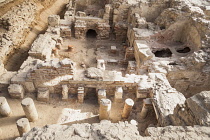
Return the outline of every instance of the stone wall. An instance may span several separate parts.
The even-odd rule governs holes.
[[[36,14],[36,9],[37,7],[35,3],[30,1],[25,1],[19,5],[15,6],[9,11],[0,18],[0,26],[2,29],[0,35],[0,53],[1,63],[4,63],[5,59],[6,61],[6,56],[8,56],[13,50],[13,49],[22,43],[23,43],[26,32],[27,34],[30,30],[30,27],[35,18]]]
[[[36,89],[44,87],[49,87],[50,91],[50,93],[55,93],[54,88],[54,86],[61,86],[61,84],[60,82],[64,81],[68,81],[73,79],[74,71],[74,65],[72,61],[68,59],[63,59],[62,61],[54,60],[56,59],[46,62],[42,62],[38,64],[36,69],[30,73],[28,73],[26,78],[26,82],[33,82],[33,83],[36,88]]]
[[[140,15],[140,17],[144,17],[145,18],[147,22],[154,22],[154,21],[162,12],[162,11],[170,6],[170,0],[158,0],[154,1],[150,1],[140,2],[134,6],[130,7],[129,11],[128,12],[128,21],[131,21],[132,18],[130,17],[135,13],[136,13]]]
[[[209,91],[204,91],[202,92],[197,94],[187,99],[185,103],[183,104],[177,105],[177,106],[174,111],[173,115],[170,116],[172,121],[172,124],[175,125],[191,125],[191,126],[195,125],[210,126],[210,119],[209,102],[210,98]]]
[[[97,34],[97,39],[107,39],[109,38],[110,30],[110,25],[102,19],[98,18],[93,18],[89,17],[79,18],[80,17],[76,18],[75,24],[74,29],[75,27],[75,38],[80,39],[85,39],[86,37],[86,32],[90,29],[95,30]]]
[[[133,8],[133,14],[129,14],[128,22],[130,23],[128,27],[127,37],[129,46],[134,47],[135,57],[137,62],[137,66],[140,72],[147,73],[147,72],[164,73],[167,77],[172,87],[176,88],[179,92],[183,93],[186,97],[190,97],[199,92],[203,90],[210,90],[209,85],[209,53],[208,48],[210,40],[209,36],[209,32],[210,28],[208,26],[209,22],[206,18],[204,13],[200,7],[193,6],[192,4],[185,1],[169,1],[171,2],[165,1],[162,6],[163,6],[157,13],[158,15],[154,14],[156,17],[155,22],[158,26],[154,25],[153,23],[147,22],[147,18],[140,15],[144,13],[135,12],[135,8]],[[145,40],[151,52],[156,53],[154,52],[164,50],[168,48],[171,52],[171,56],[164,56],[164,54],[159,57],[154,57],[143,62],[141,57],[148,55],[146,49],[137,46],[135,43],[136,40]],[[178,52],[179,48],[184,49],[182,48],[189,47],[189,52]],[[157,4],[159,3],[161,7],[160,1],[153,2]],[[140,2],[139,7],[144,4]],[[146,51],[143,53],[137,53],[137,52]],[[170,8],[166,8],[169,3]],[[139,5],[136,5],[137,10]],[[163,8],[165,3],[165,9]]]

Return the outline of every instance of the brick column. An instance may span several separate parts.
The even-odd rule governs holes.
[[[140,114],[140,118],[143,119],[147,116],[148,112],[152,106],[151,100],[148,98],[147,98],[143,100],[143,106]]]
[[[102,120],[109,120],[111,108],[111,100],[107,99],[101,99],[100,104],[99,115],[99,119]]]
[[[99,89],[98,92],[98,103],[100,104],[101,99],[106,99],[106,90],[104,89]]]
[[[127,119],[129,116],[131,111],[134,104],[134,101],[131,99],[129,98],[125,100],[125,103],[122,115],[122,118]]]

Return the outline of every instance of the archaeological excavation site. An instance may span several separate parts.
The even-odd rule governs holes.
[[[210,140],[210,0],[0,0],[0,140],[186,140]]]

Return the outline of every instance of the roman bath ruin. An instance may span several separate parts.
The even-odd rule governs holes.
[[[197,139],[205,140],[210,139],[210,0],[0,0],[0,140],[90,140],[142,140]]]

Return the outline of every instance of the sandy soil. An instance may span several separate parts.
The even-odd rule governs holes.
[[[99,105],[91,103],[92,102],[87,99],[87,103],[81,104],[80,104],[73,102],[62,102],[58,95],[54,95],[53,98],[51,98],[49,103],[40,102],[35,100],[34,101],[39,115],[39,119],[35,122],[30,122],[31,128],[36,127],[41,127],[46,125],[47,124],[56,124],[62,112],[63,108],[69,108],[77,110],[81,110],[81,112],[91,112],[97,116],[98,112],[98,106]],[[0,136],[0,140],[11,140],[19,136],[19,134],[16,125],[16,121],[21,118],[25,116],[23,110],[21,106],[21,99],[13,99],[9,98],[6,94],[4,94],[7,98],[7,100],[12,110],[12,115],[9,117],[0,117],[0,127],[2,131],[2,133]],[[92,118],[82,121],[85,122],[94,123],[99,122],[98,117],[94,117],[96,118]],[[31,98],[34,95],[30,95]],[[78,123],[76,122],[75,122],[73,123]],[[2,97],[2,92],[1,95]]]

